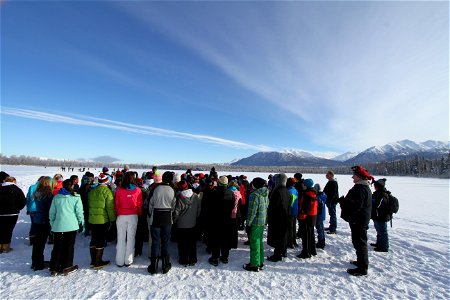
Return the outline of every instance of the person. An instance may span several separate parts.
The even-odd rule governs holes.
[[[57,195],[59,190],[62,188],[63,184],[63,176],[60,174],[58,173],[54,175],[52,179],[52,191],[53,195]]]
[[[201,209],[199,221],[200,233],[199,235],[201,236],[206,246],[206,252],[211,254],[210,240],[209,235],[210,229],[208,225],[211,215],[206,213],[210,211],[209,204],[213,202],[215,198],[216,188],[214,185],[214,181],[208,176],[205,180],[205,186],[199,194],[199,198],[201,201]]]
[[[313,180],[308,178],[303,180],[303,190],[302,195],[299,202],[299,213],[298,217],[301,228],[300,230],[302,242],[302,251],[297,257],[304,259],[312,258],[310,257],[317,255],[316,250],[315,242],[314,227],[316,223],[318,202],[316,196],[316,192],[314,189],[314,184]]]
[[[329,222],[330,222],[328,229],[327,234],[336,234],[337,228],[337,224],[336,207],[338,200],[339,196],[338,187],[338,183],[335,179],[333,171],[329,170],[326,174],[326,177],[328,181],[325,186],[323,191],[327,197],[327,202],[326,206],[327,206],[330,218]]]
[[[347,269],[347,271],[350,275],[357,276],[367,275],[369,263],[367,244],[367,231],[370,220],[372,207],[372,193],[370,189],[369,181],[374,179],[367,170],[360,166],[352,166],[353,174],[353,179],[354,185],[349,191],[346,196],[340,198],[341,212],[341,217],[350,224],[352,243],[356,251],[357,259],[358,260],[350,262],[357,267],[352,269]]]
[[[131,172],[126,172],[120,185],[117,189],[115,195],[115,207],[117,231],[116,258],[116,265],[120,267],[132,265],[134,259],[135,245],[135,239],[138,221],[138,216],[142,215],[142,208],[143,202],[141,189],[136,186],[135,181],[135,173]]]
[[[74,192],[79,193],[79,187],[80,189],[79,183],[79,179],[78,175],[72,175],[71,174],[70,179],[73,183],[73,188]]]
[[[44,176],[40,176],[37,182],[31,185],[30,186],[26,195],[27,205],[26,203],[27,209],[27,214],[30,215],[30,221],[31,223],[29,233],[29,245],[32,246],[33,244],[34,239],[36,235],[36,230],[34,222],[34,215],[36,211],[36,205],[34,200],[33,195],[37,187],[39,182]]]
[[[263,235],[264,229],[267,219],[267,212],[269,200],[268,199],[269,190],[265,186],[265,179],[258,177],[252,180],[253,190],[248,201],[248,210],[246,223],[248,227],[246,231],[249,232],[250,246],[250,263],[243,265],[243,268],[248,271],[252,271],[257,272],[264,267],[264,250]]]
[[[114,200],[114,196],[108,185],[109,177],[105,174],[101,173],[98,177],[98,186],[91,190],[88,194],[88,201],[89,215],[88,220],[91,231],[90,252],[91,262],[90,264],[92,268],[98,269],[102,268],[111,262],[102,260],[104,248],[106,244],[106,236],[111,223],[116,221]]]
[[[287,244],[288,248],[293,248],[297,246],[296,237],[296,225],[298,213],[298,193],[294,186],[295,186],[296,180],[295,178],[288,178],[286,186],[288,188],[290,195],[290,206],[289,215],[290,221],[289,219],[288,235]]]
[[[179,264],[186,267],[187,265],[194,266],[197,262],[197,247],[196,224],[201,212],[201,202],[197,194],[192,191],[185,180],[182,180],[176,184],[178,189],[176,204],[174,214],[174,223],[176,226],[178,234],[178,258]]]
[[[11,243],[12,234],[18,219],[18,216],[21,210],[25,207],[26,203],[26,198],[24,194],[20,188],[16,186],[16,180],[13,176],[8,176],[0,180],[4,182],[2,182],[0,188],[0,253],[8,253],[13,249],[10,247]],[[5,173],[1,175],[3,176],[8,174]]]
[[[45,176],[40,179],[36,188],[31,197],[34,199],[35,207],[33,218],[35,229],[35,236],[33,241],[32,256],[32,263],[31,268],[35,271],[42,270],[46,267],[44,259],[44,253],[45,247],[51,228],[50,226],[49,213],[53,197],[51,182],[51,177]]]
[[[88,197],[88,193],[94,188],[96,187],[94,184],[94,174],[88,171],[83,175],[83,176],[81,180],[81,185],[79,189],[79,193],[82,200],[85,222],[85,229],[84,233],[86,237],[90,235],[90,226],[88,221],[89,215]]]
[[[283,173],[277,174],[273,177],[275,185],[270,196],[268,208],[268,223],[267,244],[272,247],[274,247],[274,254],[266,259],[272,262],[277,262],[282,260],[282,257],[286,257],[287,247],[287,239],[289,224],[289,214],[291,199],[289,191],[286,187],[287,179],[286,174]]]
[[[70,179],[65,179],[62,184],[62,187],[54,197],[49,210],[49,218],[52,231],[54,235],[54,246],[51,254],[50,267],[51,276],[55,276],[59,273],[66,275],[78,269],[78,266],[73,264],[74,252],[74,247],[77,231],[82,229],[84,225],[84,219],[82,202],[80,196],[75,193],[72,188],[73,184]]]
[[[135,251],[134,256],[136,257],[142,255],[142,250],[144,242],[148,242],[148,237],[149,235],[147,219],[147,213],[142,213],[142,214],[138,216],[138,222],[136,231],[135,244]],[[140,178],[136,178],[136,183],[137,187],[141,190],[142,196],[143,201],[146,201],[147,198],[149,194],[148,188],[144,187],[144,183],[142,179]],[[144,210],[144,203],[142,209]]]
[[[231,248],[231,232],[235,229],[232,225],[232,221],[231,216],[235,201],[234,199],[234,195],[231,191],[227,189],[228,179],[226,176],[221,176],[218,181],[218,185],[212,197],[207,205],[207,225],[209,244],[211,251],[211,256],[208,260],[209,263],[214,266],[218,266],[219,258],[222,263],[227,264],[229,260],[229,252]]]
[[[322,191],[320,184],[316,183],[314,186],[314,189],[317,195],[318,206],[316,224],[315,224],[317,232],[318,240],[317,245],[316,243],[316,248],[324,249],[325,247],[325,238],[324,225],[323,223],[325,219],[326,215],[326,208],[327,198],[326,194]]]
[[[389,209],[389,197],[388,192],[385,186],[386,182],[385,178],[378,180],[374,182],[375,191],[372,196],[372,206],[371,219],[373,220],[374,226],[377,232],[376,243],[372,243],[371,246],[375,246],[374,251],[379,252],[388,252],[389,248],[388,228],[387,224],[390,220],[391,217]]]
[[[238,186],[237,180],[234,179],[230,181],[228,186],[228,190],[232,191],[234,195],[234,205],[231,214],[230,242],[232,244],[229,246],[233,249],[237,249],[238,245],[238,224],[240,217],[240,213],[239,206],[242,201],[242,196],[239,189],[239,184]]]
[[[147,269],[149,273],[153,275],[157,272],[157,267],[159,258],[162,258],[162,269],[163,273],[167,273],[171,268],[169,253],[169,244],[171,233],[171,227],[173,222],[172,218],[172,214],[175,208],[176,200],[174,190],[170,185],[173,180],[173,173],[167,170],[162,176],[162,183],[156,187],[150,200],[148,209],[150,230],[152,240],[151,251],[150,264]]]

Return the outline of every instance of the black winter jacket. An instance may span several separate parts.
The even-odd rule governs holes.
[[[372,209],[371,218],[376,221],[387,222],[391,219],[391,217],[389,211],[389,199],[388,195],[387,190],[383,189],[383,190],[380,189],[375,191],[372,196]]]
[[[340,203],[341,207],[341,218],[350,223],[351,224],[358,224],[367,227],[370,221],[371,214],[372,208],[372,193],[369,187],[369,183],[366,181],[362,181],[355,184],[345,197]]]
[[[337,181],[333,180],[329,180],[326,184],[323,191],[326,194],[327,198],[327,204],[336,204],[338,201],[339,196],[338,191],[338,185]]]
[[[267,241],[268,245],[276,248],[279,247],[283,247],[286,242],[287,237],[288,227],[290,220],[289,214],[290,208],[290,194],[288,189],[284,186],[279,186],[274,189],[272,193],[269,201],[268,210],[268,226]]]
[[[15,215],[19,214],[21,210],[25,207],[26,203],[26,198],[22,190],[14,184],[5,183],[7,184],[0,186],[0,215]]]

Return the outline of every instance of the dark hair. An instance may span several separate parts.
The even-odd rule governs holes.
[[[70,176],[70,180],[74,181],[72,180],[77,179],[80,178],[76,175],[72,175]]]
[[[135,184],[135,178],[136,180],[135,173],[133,172],[127,172],[123,178],[120,185],[122,188],[126,188],[129,187],[130,184]]]
[[[167,171],[163,173],[162,178],[162,182],[165,183],[172,183],[174,175],[173,172],[169,171]]]
[[[67,179],[63,181],[63,188],[69,192],[70,194],[74,196],[75,194],[75,193],[72,187],[73,185],[73,181],[71,179]]]

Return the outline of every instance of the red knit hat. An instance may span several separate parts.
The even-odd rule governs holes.
[[[189,188],[187,182],[185,180],[181,180],[181,181],[177,183],[177,187],[179,191],[183,191],[188,189]]]
[[[362,167],[360,166],[353,166],[352,169],[354,174],[363,179],[370,180],[374,180],[374,177],[370,175],[368,171]]]
[[[98,182],[101,183],[107,183],[109,179],[109,177],[103,173],[100,173],[99,177],[98,175]]]

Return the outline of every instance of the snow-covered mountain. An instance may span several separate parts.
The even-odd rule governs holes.
[[[386,161],[400,159],[406,159],[416,155],[422,156],[426,158],[436,158],[449,153],[449,144],[444,142],[428,140],[428,141],[421,143],[416,143],[410,140],[404,140],[387,144],[381,147],[375,146],[369,148],[363,151],[354,157],[344,162],[353,164],[358,163],[362,163]]]
[[[302,151],[291,151],[277,152],[274,151],[270,152],[259,152],[249,157],[241,159],[231,164],[233,165],[250,166],[330,166],[334,165],[339,164],[339,162],[317,157],[309,153]]]
[[[348,152],[341,154],[330,159],[337,161],[339,161],[343,162],[348,160],[354,157],[360,153],[358,152]]]
[[[296,150],[286,150],[282,152],[260,152],[245,158],[232,162],[231,165],[254,166],[312,166],[316,167],[323,166],[333,166],[365,163],[386,161],[400,159],[408,159],[415,155],[419,155],[428,158],[436,158],[449,153],[449,144],[444,142],[431,140],[421,143],[417,143],[410,140],[404,140],[387,144],[383,146],[373,146],[361,152],[347,152],[331,159],[320,158],[308,152]]]

